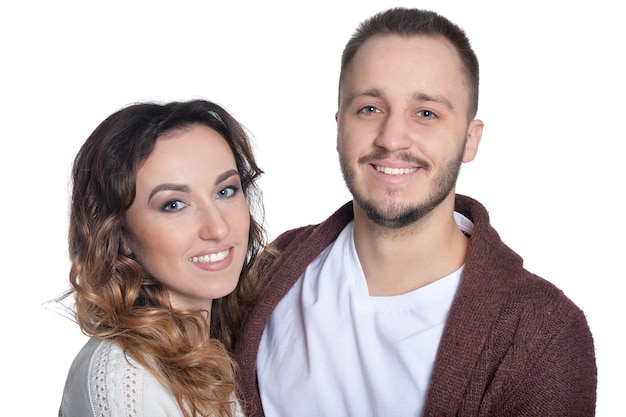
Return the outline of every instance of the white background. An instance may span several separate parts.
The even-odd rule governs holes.
[[[68,269],[66,239],[70,164],[80,145],[101,120],[120,107],[136,101],[206,98],[226,106],[254,135],[259,162],[266,172],[261,184],[264,190],[268,224],[272,237],[289,228],[323,220],[348,199],[335,154],[335,114],[340,52],[359,21],[384,8],[403,5],[432,8],[466,28],[482,66],[479,116],[486,124],[477,160],[463,167],[458,190],[485,203],[502,238],[525,258],[526,267],[556,284],[585,311],[595,339],[599,371],[598,416],[612,416],[623,407],[625,364],[623,349],[617,338],[624,334],[623,290],[624,217],[622,213],[625,86],[624,45],[626,30],[617,1],[599,0],[592,2],[523,1],[518,3],[466,1],[335,1],[324,6],[322,2],[233,1],[173,2],[143,1],[41,1],[3,2],[0,8],[0,178],[4,201],[0,206],[0,231],[2,238],[2,383],[0,410],[31,416],[56,415],[67,369],[85,339],[75,324],[42,304],[66,290]]]

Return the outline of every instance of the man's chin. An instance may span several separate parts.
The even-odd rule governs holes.
[[[376,225],[384,228],[393,229],[397,229],[402,228],[418,220],[420,216],[419,212],[419,208],[405,206],[379,204],[369,201],[360,201],[355,199],[360,209],[371,222]]]

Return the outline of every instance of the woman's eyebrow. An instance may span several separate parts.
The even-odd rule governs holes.
[[[233,176],[239,176],[239,172],[235,169],[231,169],[223,173],[216,178],[215,185],[217,185],[220,183]]]
[[[151,192],[148,198],[148,202],[158,193],[166,190],[186,192],[190,192],[189,186],[183,184],[169,183],[163,183],[165,184],[160,184],[154,187]]]
[[[184,184],[170,183],[165,183],[157,185],[153,188],[148,198],[148,202],[158,193],[166,190],[170,191],[191,192],[190,187]],[[233,176],[239,176],[239,172],[235,169],[231,169],[223,173],[216,178],[215,185],[217,185],[220,183]]]

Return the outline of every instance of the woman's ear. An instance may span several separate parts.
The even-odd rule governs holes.
[[[121,250],[124,255],[130,257],[133,253],[133,252],[129,244],[128,243],[126,238],[122,238],[121,241]]]

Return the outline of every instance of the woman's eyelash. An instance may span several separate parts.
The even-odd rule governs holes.
[[[183,208],[184,207],[184,203],[180,200],[170,200],[163,204],[162,209],[164,211],[170,212],[177,211]]]
[[[240,188],[242,187],[233,185],[234,186],[229,186],[225,187],[218,192],[218,196],[226,198],[231,197],[237,193],[242,189]]]

